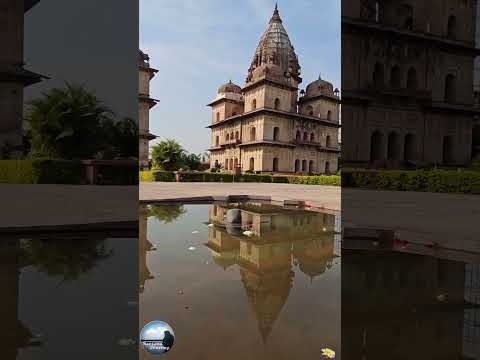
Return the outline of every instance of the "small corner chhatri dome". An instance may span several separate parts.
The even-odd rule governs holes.
[[[276,6],[267,28],[261,37],[250,66],[247,77],[247,83],[253,82],[257,80],[268,73],[282,77],[288,78],[292,78],[299,83],[301,82],[300,73],[301,68],[299,64],[298,59],[293,46],[285,29],[277,7]]]
[[[314,81],[308,85],[307,84],[305,98],[310,98],[318,96],[327,96],[331,97],[336,96],[335,92],[339,90],[333,88],[333,84],[329,82],[324,80],[319,77],[319,79]]]
[[[235,84],[230,80],[228,83],[221,85],[218,89],[218,94],[223,94],[230,93],[241,94],[241,87]]]

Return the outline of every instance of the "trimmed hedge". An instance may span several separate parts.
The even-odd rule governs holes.
[[[480,194],[480,172],[474,171],[458,171],[436,170],[424,171],[426,170],[412,171],[388,171],[384,170],[376,171],[353,171],[349,172],[345,171],[342,174],[342,187],[351,187],[381,190],[404,191],[432,192],[441,193],[463,193]]]
[[[180,175],[180,182],[230,182],[269,183],[289,183],[296,184],[319,185],[327,185],[340,186],[340,176],[336,175],[328,176],[279,176],[263,174],[245,174],[235,175],[228,173],[194,172],[182,172]],[[175,172],[157,171],[153,171],[139,171],[139,177],[140,181],[151,182],[151,181],[170,182],[175,182]]]
[[[74,161],[52,160],[2,160],[0,163],[0,183],[17,184],[79,184],[82,180],[82,167],[80,162]]]

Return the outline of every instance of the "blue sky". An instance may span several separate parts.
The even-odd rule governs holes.
[[[159,71],[151,83],[151,97],[161,100],[159,104],[150,111],[150,131],[159,136],[159,140],[170,138],[176,139],[186,150],[197,153],[204,152],[210,145],[210,130],[205,128],[211,122],[210,108],[206,106],[216,95],[218,86],[230,80],[243,87],[249,65],[261,35],[266,28],[275,6],[275,0],[140,0],[140,48],[151,56],[151,65]],[[321,74],[323,78],[333,82],[334,86],[340,88],[340,0],[278,0],[278,6],[282,20],[298,56],[302,68],[303,88]]]

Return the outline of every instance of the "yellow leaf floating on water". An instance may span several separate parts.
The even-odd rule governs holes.
[[[331,359],[335,358],[335,351],[332,351],[334,350],[328,348],[324,348],[323,350],[322,348],[322,356],[326,357],[327,358]]]

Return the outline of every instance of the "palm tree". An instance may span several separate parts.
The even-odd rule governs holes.
[[[154,166],[164,170],[169,171],[177,170],[184,164],[183,162],[185,151],[176,141],[171,139],[168,139],[153,146],[151,154]]]
[[[105,140],[102,129],[103,123],[112,119],[113,113],[108,107],[104,106],[96,96],[81,86],[73,85],[67,83],[64,89],[55,88],[46,93],[42,97],[31,102],[31,112],[28,119],[31,127],[31,146],[30,157],[47,157],[67,159],[86,159],[94,157],[102,147]]]

